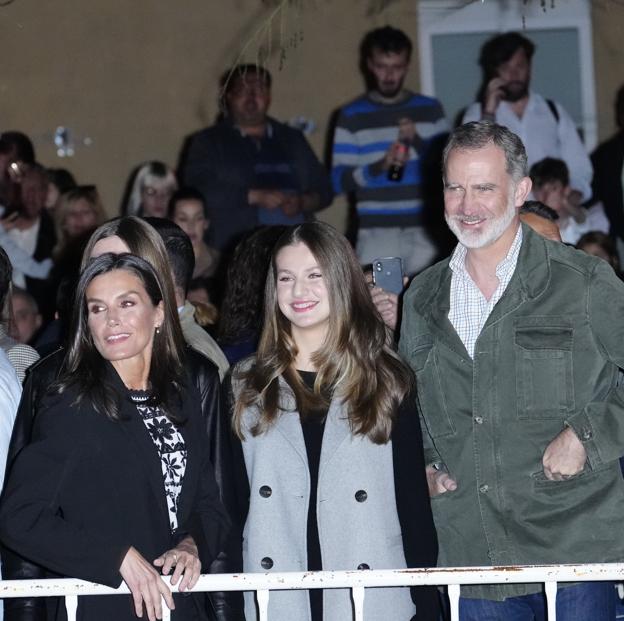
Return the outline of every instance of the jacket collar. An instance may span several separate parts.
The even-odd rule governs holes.
[[[515,271],[502,297],[495,306],[483,329],[500,320],[527,300],[535,299],[543,293],[550,281],[550,270],[548,246],[546,241],[522,222],[523,239]],[[450,307],[450,286],[452,275],[448,258],[432,274],[429,281],[425,281],[418,291],[423,294],[413,301],[415,311],[426,319],[435,338],[441,339],[450,348],[465,358],[469,358],[464,346],[448,319]]]
[[[232,121],[231,117],[226,115],[220,122],[221,125],[237,132],[242,138],[246,138],[247,134]],[[271,117],[267,115],[266,118],[266,128],[265,132],[264,137],[270,139],[274,137],[275,127],[276,120]]]

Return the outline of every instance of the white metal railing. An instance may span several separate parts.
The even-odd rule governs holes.
[[[354,604],[354,621],[364,621],[365,588],[435,585],[447,586],[450,603],[451,621],[459,621],[459,601],[461,585],[475,584],[544,583],[547,602],[548,621],[556,621],[555,605],[558,582],[609,581],[624,581],[624,564],[608,564],[477,567],[388,570],[223,574],[202,575],[192,591],[256,591],[259,610],[259,621],[269,621],[268,610],[270,591],[321,588],[351,588]],[[65,598],[69,621],[75,621],[78,595],[97,595],[127,594],[130,590],[124,585],[116,589],[75,579],[49,579],[45,580],[0,580],[0,598],[61,596]],[[170,621],[170,612],[163,604],[163,621]]]

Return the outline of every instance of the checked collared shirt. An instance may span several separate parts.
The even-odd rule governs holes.
[[[503,295],[512,277],[515,270],[522,241],[522,229],[520,225],[513,242],[505,258],[497,265],[496,272],[499,284],[491,298],[487,299],[474,282],[465,267],[467,248],[460,243],[456,247],[450,260],[449,264],[452,274],[450,289],[450,306],[448,318],[464,345],[470,357],[474,358],[474,350],[476,341],[493,308]]]

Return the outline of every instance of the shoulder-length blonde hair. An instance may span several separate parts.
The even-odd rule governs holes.
[[[100,226],[107,218],[98,190],[93,184],[89,186],[78,186],[69,190],[60,196],[58,208],[55,211],[54,216],[57,235],[57,244],[54,249],[53,254],[57,259],[61,256],[67,245],[71,240],[68,235],[65,226],[66,221],[71,205],[79,200],[85,200],[94,216],[95,224],[92,230],[96,227]]]
[[[279,399],[279,379],[282,375],[293,390],[300,412],[304,414],[326,402],[324,394],[331,393],[346,405],[352,433],[367,436],[373,442],[383,444],[389,440],[393,421],[398,407],[411,388],[412,373],[392,349],[390,335],[372,302],[362,270],[352,249],[345,237],[327,224],[315,221],[290,228],[280,237],[273,251],[271,265],[266,278],[264,312],[265,320],[255,360],[248,369],[236,372],[234,379],[241,381],[242,387],[235,406],[233,424],[236,432],[242,439],[242,416],[247,408],[257,408],[258,418],[250,433],[256,435],[266,432],[280,414]],[[304,243],[318,262],[329,296],[330,315],[328,332],[324,344],[314,353],[312,361],[318,372],[313,391],[307,388],[293,367],[298,350],[291,334],[290,323],[278,307],[276,290],[277,274],[275,258],[283,247]]]

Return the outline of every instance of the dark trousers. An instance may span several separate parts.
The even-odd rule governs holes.
[[[616,593],[612,582],[587,582],[572,586],[560,587],[557,592],[556,609],[557,621],[614,621]],[[543,593],[508,598],[503,601],[497,601],[480,599],[460,598],[459,609],[460,621],[546,621],[546,599]]]

